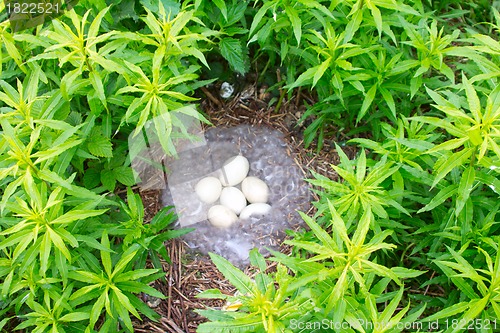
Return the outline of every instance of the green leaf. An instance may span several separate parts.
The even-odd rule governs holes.
[[[96,187],[101,184],[101,170],[100,170],[96,168],[89,168],[87,169],[86,169],[84,174],[83,177],[83,183],[86,188],[91,189],[95,188]]]
[[[456,193],[457,189],[458,189],[458,185],[454,184],[446,187],[439,191],[437,195],[434,197],[432,199],[427,205],[420,209],[417,213],[421,213],[427,211],[429,211],[440,205],[447,199]]]
[[[139,17],[136,12],[134,7],[135,7],[136,0],[122,0],[119,6],[112,6],[110,12],[114,21],[119,22],[125,19],[131,18],[135,21],[136,21],[140,18]],[[151,10],[151,8],[144,6],[147,8]],[[141,3],[145,2],[141,0]]]
[[[383,148],[383,146],[379,143],[375,141],[369,139],[361,138],[356,138],[348,141],[348,143],[352,143],[352,142],[360,144],[361,146],[375,151],[380,153],[383,152],[387,152],[387,150]]]
[[[103,267],[108,277],[111,277],[112,273],[112,264],[111,260],[110,251],[106,250],[102,250],[101,252],[100,250],[100,255]],[[111,249],[109,240],[108,235],[106,231],[103,231],[101,238],[101,246],[107,249]]]
[[[204,333],[227,332],[257,332],[256,329],[262,326],[262,319],[258,316],[253,316],[248,318],[240,318],[233,320],[223,321],[209,322],[200,324],[197,329],[197,333]]]
[[[378,321],[381,323],[389,323],[400,302],[403,295],[404,289],[405,288],[401,287],[397,294],[385,308],[380,316],[379,315]]]
[[[220,41],[219,47],[222,55],[229,63],[232,69],[240,74],[244,74],[248,71],[247,58],[248,57],[243,48],[239,40],[232,38],[222,38]]]
[[[364,244],[366,236],[370,227],[371,222],[372,224],[373,215],[370,209],[364,211],[359,221],[358,226],[355,231],[353,236],[352,237],[352,242],[353,246],[355,246],[359,248]]]
[[[250,28],[249,35],[249,37],[253,35],[256,29],[260,24],[268,9],[275,5],[275,1],[267,1],[269,2],[264,2],[263,4],[257,12],[254,17]]]
[[[180,9],[180,5],[177,1],[171,0],[159,0],[161,1],[153,0],[139,0],[140,3],[146,8],[153,13],[159,13],[159,8],[158,4],[161,3],[163,6],[167,15],[171,14],[170,15],[170,18],[178,14]],[[120,7],[124,4],[120,1],[119,6],[113,6],[112,9],[118,7]]]
[[[489,294],[481,299],[477,299],[470,301],[469,305],[469,309],[458,322],[458,324],[452,331],[452,333],[460,332],[464,332],[473,320],[479,316],[483,311],[487,305],[490,297]],[[495,323],[496,326],[496,322]]]
[[[310,261],[317,261],[322,260],[326,258],[334,258],[343,256],[327,247],[314,242],[301,241],[297,240],[285,240],[285,244],[289,244],[299,248],[304,249],[311,253],[317,253],[318,255],[307,260]]]
[[[371,2],[367,2],[367,6],[370,10],[375,23],[377,29],[380,37],[382,32],[382,28],[383,24],[382,17],[380,10],[370,1]]]
[[[461,212],[464,206],[470,195],[475,178],[475,170],[473,166],[469,166],[463,173],[458,187],[457,194],[456,204],[456,208],[455,212],[456,216]]]
[[[354,8],[355,12],[350,19],[345,29],[345,32],[344,43],[348,43],[354,36],[354,35],[359,28],[363,20],[363,10],[358,8],[359,9],[355,9]]]
[[[60,85],[61,94],[65,100],[71,100],[73,94],[75,90],[75,86],[74,84],[77,79],[82,75],[82,69],[81,71],[80,67],[69,72],[67,72],[61,80]],[[87,80],[83,80],[86,84],[91,83]]]
[[[90,318],[90,313],[86,312],[74,312],[67,314],[59,318],[59,321],[66,322],[74,322],[86,320]]]
[[[377,85],[373,85],[368,91],[365,96],[363,102],[362,106],[359,112],[357,117],[356,122],[359,122],[364,116],[371,105],[375,97],[377,89]]]
[[[408,118],[410,120],[414,120],[430,124],[431,125],[435,126],[438,128],[444,128],[447,132],[456,137],[461,138],[467,136],[466,132],[459,128],[453,125],[449,120],[441,119],[436,117],[422,116],[418,116],[414,117]]]
[[[395,120],[397,116],[396,113],[396,107],[392,94],[386,89],[382,87],[380,87],[379,90],[384,100],[387,104],[391,112],[391,113]]]
[[[216,6],[221,12],[221,13],[226,21],[227,21],[228,17],[227,16],[227,7],[225,3],[225,1],[221,0],[213,0],[213,2]]]
[[[9,318],[5,318],[0,321],[0,329],[1,331],[4,327],[8,322],[8,321],[12,319],[12,317],[7,317]],[[0,71],[0,76],[1,74],[1,69]],[[17,326],[16,329],[18,328]]]
[[[131,186],[135,184],[136,183],[132,168],[127,166],[121,166],[114,169],[114,172],[116,180],[120,182],[122,184],[126,186]]]
[[[222,293],[220,290],[216,289],[208,289],[199,293],[195,296],[196,298],[211,299],[224,299],[228,298],[228,295]]]
[[[102,81],[102,79],[99,73],[95,71],[89,73],[89,79],[95,91],[97,96],[103,105],[107,108],[107,104],[106,99],[104,88]]]
[[[85,210],[75,209],[70,211],[69,211],[53,220],[52,220],[51,224],[67,224],[71,222],[86,219],[86,218],[100,215],[106,212],[107,210],[108,209],[94,210]]]
[[[231,283],[244,295],[248,294],[253,295],[255,292],[255,287],[251,279],[245,274],[232,265],[229,261],[220,256],[213,253],[209,253],[211,259],[217,267],[218,269],[229,281]]]
[[[44,161],[52,159],[52,158],[60,155],[70,148],[80,145],[82,141],[80,140],[68,139],[66,142],[62,143],[43,151],[39,151],[36,153],[31,155],[31,157],[37,157],[37,158],[34,163],[38,164]]]
[[[403,267],[392,267],[391,270],[400,278],[412,278],[417,277],[425,273],[425,271],[416,270],[412,269],[408,269]]]
[[[317,65],[317,70],[313,77],[313,83],[312,87],[314,88],[314,87],[322,76],[323,76],[326,70],[329,66],[332,58],[330,57],[328,58],[318,66]]]
[[[344,295],[348,287],[347,275],[349,267],[347,265],[343,270],[340,276],[337,280],[333,289],[329,297],[328,302],[327,309],[332,309],[337,303]]]
[[[113,294],[115,295],[118,300],[120,305],[118,306],[122,306],[124,307],[137,318],[139,319],[141,318],[139,314],[135,308],[132,305],[130,301],[127,296],[126,296],[118,289],[113,289]]]
[[[148,318],[153,321],[156,322],[160,319],[160,316],[152,309],[148,306],[140,299],[131,294],[125,292],[124,294],[128,297],[133,307],[137,309]]]
[[[116,178],[115,174],[113,170],[103,170],[101,173],[100,178],[103,185],[107,190],[111,192],[115,190],[116,184]]]
[[[12,281],[14,276],[15,270],[11,270],[7,277],[2,277],[3,281],[2,287],[1,289],[1,293],[0,297],[3,299],[7,298],[7,297],[10,293],[10,289]],[[1,330],[1,326],[0,328]]]
[[[288,16],[292,25],[294,35],[297,41],[297,45],[301,46],[300,45],[301,38],[302,32],[302,22],[297,12],[293,7],[285,5],[284,7],[286,15]]]
[[[382,158],[370,172],[366,177],[362,185],[373,186],[377,186],[397,171],[398,171],[399,167],[397,166],[392,167],[394,162],[388,162]]]
[[[141,278],[149,276],[158,272],[158,270],[156,269],[136,269],[138,270],[124,272],[116,276],[114,280],[116,282],[135,281],[141,279]]]
[[[59,234],[54,230],[50,228],[47,228],[47,232],[49,236],[51,241],[57,248],[66,258],[70,263],[71,261],[71,255],[63,240]]]
[[[253,266],[258,267],[261,272],[265,272],[267,268],[266,262],[262,254],[260,254],[258,249],[256,248],[255,248],[250,251],[249,256],[250,262]]]
[[[94,249],[104,251],[115,252],[110,249],[105,247],[100,243],[93,237],[88,236],[84,235],[75,235],[75,239],[76,238],[78,242],[83,242],[88,246]]]
[[[90,312],[90,323],[89,325],[92,329],[99,318],[104,307],[105,301],[108,296],[106,293],[102,293],[100,297],[98,299],[94,304]]]
[[[423,152],[427,151],[434,147],[435,146],[431,143],[427,141],[414,139],[394,138],[394,140],[398,142],[407,147],[418,150],[418,151]]]
[[[370,268],[378,275],[384,277],[388,277],[390,278],[400,286],[404,285],[402,283],[396,274],[390,269],[386,267],[372,262],[368,260],[361,260],[363,264]]]
[[[96,127],[92,129],[91,133],[87,139],[86,144],[87,142],[87,147],[90,153],[95,156],[100,157],[113,157],[113,147],[110,139],[106,137],[101,133],[100,128]]]
[[[357,161],[356,170],[356,180],[358,183],[362,183],[364,178],[365,178],[366,172],[366,155],[364,149],[362,149],[360,153]]]
[[[462,138],[457,138],[448,140],[440,144],[435,146],[427,151],[428,154],[430,154],[444,150],[447,151],[452,151],[457,148],[463,146],[466,141],[470,140],[466,137]]]
[[[435,187],[439,182],[442,179],[455,168],[467,163],[467,161],[472,154],[475,148],[465,148],[458,152],[453,154],[445,159],[441,160],[439,166],[437,162],[434,167],[436,168],[435,173],[435,178],[431,187]]]
[[[112,276],[113,277],[119,274],[123,271],[136,255],[138,251],[138,246],[139,245],[135,244],[134,245],[129,247],[123,254],[119,261],[116,264],[113,271]]]
[[[440,269],[444,272],[446,276],[450,278],[453,283],[457,286],[462,293],[471,299],[480,298],[474,289],[468,281],[461,277],[452,269],[448,266],[453,266],[456,268],[460,266],[459,264],[453,262],[441,261],[434,261]]]
[[[318,70],[318,65],[314,67],[308,69],[299,76],[292,84],[285,86],[288,90],[292,90],[294,88],[305,85],[306,84],[311,80],[313,80]]]
[[[410,81],[410,98],[413,99],[413,98],[416,94],[422,85],[422,76],[417,76],[419,77],[413,77]]]
[[[460,302],[447,307],[444,309],[432,315],[421,320],[423,322],[428,322],[437,320],[445,318],[449,318],[457,314],[461,313],[465,311],[469,308],[469,303],[467,302]]]
[[[464,88],[465,88],[467,99],[468,105],[469,103],[469,108],[474,118],[477,123],[481,123],[482,122],[482,118],[480,102],[476,92],[474,88],[470,82],[468,80],[464,73],[462,71],[462,79]]]
[[[299,212],[302,218],[312,230],[318,240],[327,248],[333,251],[338,251],[338,248],[331,236],[313,220],[313,219],[302,212]],[[337,220],[340,218],[337,213],[337,215],[335,215],[336,212],[332,205],[329,209],[332,209],[332,218]],[[348,235],[345,230],[338,230],[344,236]],[[341,224],[344,224],[342,220]]]
[[[483,171],[480,171],[476,172],[476,179],[482,183],[486,185],[496,193],[500,195],[500,180],[497,178]]]

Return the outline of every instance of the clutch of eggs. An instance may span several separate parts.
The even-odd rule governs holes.
[[[229,159],[225,162],[220,170],[219,177],[206,177],[201,179],[195,186],[195,191],[198,197],[202,202],[215,205],[210,208],[208,212],[208,219],[213,226],[224,228],[228,227],[238,220],[238,215],[240,219],[246,219],[256,215],[265,215],[271,210],[271,206],[267,203],[269,196],[269,188],[265,182],[258,178],[248,175],[250,163],[243,155],[238,155]],[[241,191],[235,186],[241,183]]]

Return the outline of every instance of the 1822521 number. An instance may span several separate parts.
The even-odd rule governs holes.
[[[500,324],[497,324],[496,318],[492,320],[488,319],[484,319],[479,318],[471,320],[459,319],[446,320],[446,324],[447,328],[460,329],[466,329],[471,330],[475,329],[488,330],[492,329],[496,331],[497,328],[500,328]]]
[[[19,14],[24,14],[37,16],[40,15],[48,15],[55,14],[59,13],[60,7],[60,3],[56,2],[55,3],[45,2],[40,2],[36,3],[32,2],[31,3],[25,2],[21,2],[15,1],[17,2],[5,2],[5,8],[8,13]]]

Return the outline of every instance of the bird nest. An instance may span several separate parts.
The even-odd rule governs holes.
[[[260,90],[251,85],[228,101],[221,100],[214,91],[203,89],[206,96],[200,105],[214,127],[218,130],[237,127],[241,125],[249,125],[257,127],[268,127],[280,132],[293,163],[305,179],[312,177],[311,171],[336,180],[338,176],[330,166],[338,164],[339,158],[333,147],[327,143],[319,154],[314,143],[305,149],[303,134],[305,123],[298,122],[306,109],[299,104],[303,100],[312,98],[299,92],[289,100],[284,100],[279,110],[268,106],[269,98],[263,89]],[[161,332],[182,333],[195,332],[198,325],[206,320],[193,310],[209,307],[221,307],[225,304],[220,300],[197,299],[195,296],[202,291],[215,288],[228,295],[234,294],[235,290],[205,255],[191,251],[188,245],[189,240],[175,239],[166,244],[171,263],[164,262],[165,281],[157,280],[153,286],[168,297],[164,300],[145,300],[162,318],[157,322],[135,320],[135,332]],[[144,201],[146,218],[152,218],[162,206],[161,200],[162,190],[143,189],[138,189]],[[276,245],[282,253],[288,254],[292,251],[289,246],[282,244],[280,238]],[[344,151],[351,159],[357,152],[351,147],[345,147]],[[244,267],[244,272],[251,277],[254,273],[251,267]],[[306,213],[311,216],[314,212],[314,207],[309,207]],[[314,193],[310,193],[312,201],[318,200]],[[272,271],[276,263],[270,263],[268,269]],[[213,126],[206,126],[206,131]]]

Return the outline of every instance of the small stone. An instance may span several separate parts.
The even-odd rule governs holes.
[[[220,89],[220,96],[225,99],[227,99],[232,96],[232,95],[234,92],[234,86],[227,82],[223,82]]]

